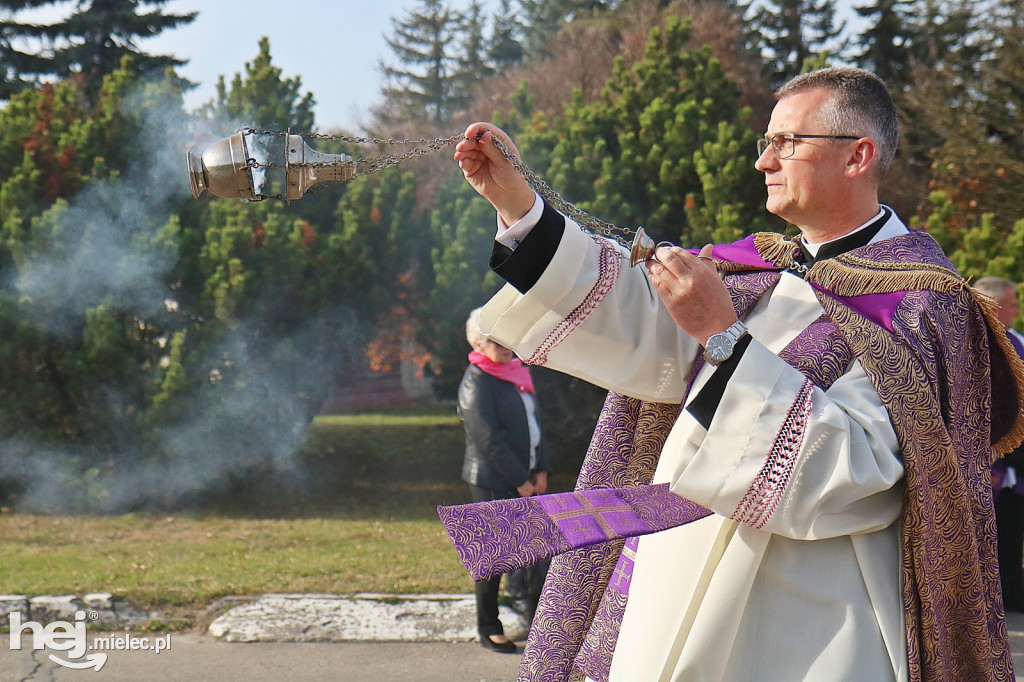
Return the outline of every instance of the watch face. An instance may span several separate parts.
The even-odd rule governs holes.
[[[707,344],[705,351],[705,357],[716,362],[721,362],[732,356],[734,344],[731,338],[724,334],[716,334],[709,338]]]

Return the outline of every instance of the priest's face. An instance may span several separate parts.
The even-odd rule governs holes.
[[[756,161],[755,167],[764,173],[768,196],[766,206],[768,210],[800,228],[809,239],[815,241],[814,236],[828,231],[841,199],[838,195],[842,192],[844,163],[851,149],[850,140],[799,137],[782,145],[781,152],[770,143]],[[774,107],[765,138],[787,133],[797,136],[827,135],[833,131],[826,130],[817,115],[831,95],[821,87],[784,96]]]

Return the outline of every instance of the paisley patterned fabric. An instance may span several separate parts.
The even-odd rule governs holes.
[[[553,557],[520,666],[518,680],[523,682],[582,680],[582,672],[573,665],[587,632],[603,626],[594,624],[595,615],[622,552],[624,540],[615,540],[588,548],[573,551]],[[650,484],[662,446],[681,409],[679,405],[647,402],[612,392],[607,397],[578,477],[577,490],[608,487],[621,487]],[[612,632],[605,644],[614,647],[615,636]]]
[[[639,538],[633,537],[626,541],[619,556],[615,569],[602,598],[592,625],[588,631],[575,661],[575,667],[584,676],[594,680],[602,681],[607,679],[627,602],[629,586]]]
[[[746,273],[736,275],[730,274],[724,275],[723,281],[729,289],[733,302],[734,309],[739,317],[745,317],[762,296],[777,284],[781,276],[780,272],[770,271]]]
[[[463,505],[438,507],[439,516],[472,578],[479,581],[526,567],[571,549],[583,548],[611,540],[647,534],[687,523],[710,514],[710,510],[670,493],[667,484],[608,489],[594,489],[524,498],[504,499]]]
[[[805,375],[811,383],[825,391],[847,371],[854,357],[851,349],[833,321],[823,315],[798,335],[779,354],[782,359]]]
[[[901,446],[907,483],[902,524],[903,595],[910,680],[1014,680],[999,585],[989,470],[993,457],[989,330],[979,305],[966,284],[943,291],[922,288],[906,293],[892,312],[891,333],[879,333],[878,323],[830,295],[818,295],[827,315],[837,323],[890,413]],[[922,232],[857,249],[834,260],[838,268],[857,267],[868,261],[884,272],[871,293],[890,293],[894,279],[884,276],[890,264],[923,263],[922,269],[941,268],[956,272],[932,239]],[[809,279],[843,281],[850,273],[830,274],[831,261],[822,261],[819,272],[810,272]]]
[[[835,305],[830,312],[840,323],[890,413],[902,449],[907,487],[902,522],[903,552],[903,594],[909,668],[911,680],[1014,680],[999,586],[989,468],[991,463],[989,367],[984,319],[965,288],[958,296],[946,296],[927,291],[910,292],[895,312],[893,322],[897,337],[872,333],[873,324],[845,306]]]

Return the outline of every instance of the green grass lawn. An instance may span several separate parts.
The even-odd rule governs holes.
[[[0,593],[29,595],[110,592],[145,607],[196,610],[226,595],[253,595],[267,592],[382,593],[470,593],[473,585],[436,516],[436,505],[469,502],[468,487],[459,479],[464,443],[462,426],[450,405],[399,413],[317,417],[307,443],[289,470],[272,472],[203,499],[187,511],[75,517],[0,513]],[[563,487],[572,485],[571,471],[560,478]]]
[[[282,592],[347,593],[365,591],[403,593],[470,591],[471,584],[438,522],[429,520],[297,518],[283,520],[185,516],[45,517],[6,514],[0,520],[4,561],[0,564],[0,592],[8,594],[65,594],[107,591],[144,606],[202,606],[224,595]]]

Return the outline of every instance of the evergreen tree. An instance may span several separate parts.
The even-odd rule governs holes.
[[[1020,0],[996,0],[972,11],[966,6],[952,3],[929,20],[931,45],[958,44],[963,48],[915,71],[914,85],[907,91],[908,116],[914,119],[911,152],[921,159],[930,192],[930,203],[924,207],[927,228],[950,254],[956,254],[955,263],[971,275],[995,274],[1019,281],[1024,279],[1024,261],[1021,257],[1022,215],[1018,190],[1024,180],[1024,146],[1020,132],[1024,127],[1024,91],[1020,87],[1024,49]]]
[[[416,294],[420,283],[394,284],[428,257],[414,210],[416,188],[411,176],[390,169],[291,205],[270,201],[245,204],[225,199],[184,200],[178,162],[166,171],[164,144],[178,160],[190,127],[182,108],[180,84],[172,75],[160,82],[144,81],[129,62],[104,79],[97,106],[90,106],[70,83],[62,82],[16,94],[0,114],[0,438],[0,487],[27,509],[41,484],[73,480],[61,488],[62,509],[118,510],[152,503],[151,491],[132,484],[143,463],[156,463],[161,471],[186,473],[160,477],[162,500],[173,502],[222,486],[226,476],[239,485],[249,470],[270,468],[292,455],[337,373],[366,362],[365,351],[378,312],[395,310],[404,285]],[[311,100],[300,96],[298,80],[282,79],[263,44],[261,54],[209,110],[269,125],[312,125]],[[29,474],[10,455],[31,450]],[[47,448],[73,454],[66,461],[44,458]]]
[[[474,0],[469,6],[464,16],[463,33],[457,70],[452,75],[454,84],[451,107],[453,112],[463,109],[472,102],[477,85],[494,73],[494,69],[488,60],[486,41],[484,35],[483,10],[481,2]]]
[[[551,56],[551,41],[567,21],[578,19],[585,15],[612,9],[619,3],[615,0],[519,0],[524,17],[525,33],[524,45],[527,55],[533,58]]]
[[[227,121],[232,125],[277,129],[292,127],[298,132],[312,131],[314,124],[313,108],[315,103],[312,93],[302,94],[301,77],[282,78],[282,68],[273,64],[268,37],[262,37],[258,42],[259,52],[252,62],[245,62],[245,73],[236,73],[233,77],[230,86],[226,86],[224,77],[220,76],[216,85],[217,94],[213,101],[203,107],[202,114],[214,120]]]
[[[1007,166],[1011,166],[1019,173],[1024,170],[1024,82],[1024,0],[999,0],[980,18],[985,22],[989,57],[983,64],[984,92],[979,101],[979,107],[983,117],[985,137],[993,143],[993,151]]]
[[[510,0],[501,0],[499,9],[493,16],[492,32],[487,47],[487,59],[494,71],[500,72],[510,67],[520,64],[525,58],[525,51],[522,44],[522,39],[524,32],[524,26],[513,13]]]
[[[811,61],[825,52],[841,52],[846,48],[840,38],[845,28],[845,22],[835,25],[835,0],[765,0],[758,7],[750,21],[755,48],[765,61],[765,72],[773,86],[778,86],[811,67]]]
[[[972,78],[970,64],[981,57],[984,49],[978,38],[978,18],[985,13],[974,0],[915,0],[912,10],[910,53],[920,72],[941,68],[961,70],[968,81]]]
[[[769,226],[763,210],[763,183],[752,164],[757,134],[751,128],[749,108],[738,106],[739,93],[709,49],[687,50],[688,26],[670,18],[664,27],[653,29],[643,58],[628,70],[621,59],[599,102],[587,104],[577,98],[568,105],[553,153],[547,180],[567,198],[594,215],[624,227],[642,225],[649,234],[688,245],[727,241]]]
[[[50,66],[45,55],[29,51],[32,42],[45,36],[45,29],[36,25],[14,20],[17,12],[49,4],[53,0],[0,0],[0,100],[7,100],[12,94],[36,84],[36,75],[50,73]]]
[[[193,21],[197,13],[177,14],[165,13],[162,8],[169,0],[75,0],[73,13],[64,20],[50,25],[36,26],[32,29],[35,36],[44,39],[46,46],[45,52],[37,53],[33,65],[23,63],[23,68],[32,68],[20,75],[34,77],[52,75],[64,76],[71,73],[77,74],[84,92],[90,97],[96,93],[104,76],[117,70],[126,56],[132,58],[137,70],[142,73],[156,73],[159,78],[166,67],[182,65],[184,61],[168,55],[151,55],[138,50],[137,40],[155,36]],[[40,5],[49,3],[28,2],[22,5]]]
[[[131,417],[145,402],[146,384],[159,353],[148,332],[160,294],[146,287],[162,266],[159,249],[150,251],[149,242],[168,218],[168,183],[154,163],[133,165],[123,148],[144,148],[141,141],[152,136],[156,125],[165,141],[181,149],[180,130],[152,117],[180,113],[181,93],[173,79],[141,85],[129,64],[105,77],[97,107],[86,107],[71,85],[62,82],[17,94],[0,113],[0,217],[2,284],[0,288],[0,325],[6,329],[0,351],[4,372],[0,421],[23,437],[99,453],[107,460],[114,460],[138,441]],[[127,99],[137,102],[138,108],[125,106]],[[82,466],[95,464],[84,455]]]
[[[862,49],[855,57],[856,63],[863,68],[873,71],[889,85],[890,90],[897,98],[909,79],[910,59],[910,45],[913,39],[912,21],[914,0],[878,0],[872,4],[855,7],[857,14],[867,20],[869,27],[858,36],[858,40],[862,45]]]
[[[380,68],[385,77],[384,102],[375,112],[383,121],[405,121],[422,119],[424,112],[430,121],[446,124],[460,101],[458,90],[464,83],[457,83],[455,76],[460,72],[459,43],[465,32],[465,21],[462,14],[454,10],[443,0],[423,0],[402,19],[392,18],[393,35],[386,40],[396,59],[396,65],[381,64]]]

